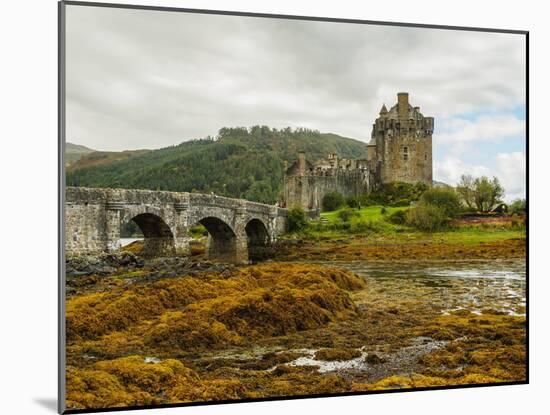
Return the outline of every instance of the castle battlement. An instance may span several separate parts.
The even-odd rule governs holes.
[[[434,126],[434,117],[424,117],[419,107],[414,107],[409,104],[409,93],[397,93],[398,101],[388,112],[384,104],[380,111],[379,116],[375,121],[372,128],[371,139],[368,145],[368,160],[379,168],[379,183],[385,183],[399,181],[411,183],[424,182],[431,186],[432,182],[432,137]]]
[[[434,126],[434,117],[426,117],[420,112],[420,108],[411,106],[409,102],[409,94],[401,91],[397,96],[397,103],[388,110],[384,103],[372,127],[371,138],[367,145],[367,159],[350,159],[340,158],[334,153],[328,154],[326,159],[322,159],[314,163],[306,160],[305,153],[300,152],[296,161],[289,167],[285,166],[285,171],[283,205],[287,207],[300,206],[306,209],[320,209],[323,196],[330,191],[337,191],[347,197],[367,193],[385,183],[400,181],[410,183],[423,182],[432,186],[432,137]]]

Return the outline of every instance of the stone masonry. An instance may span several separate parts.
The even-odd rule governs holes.
[[[65,243],[67,255],[90,254],[116,251],[119,247],[121,226],[131,220],[139,226],[144,236],[144,255],[188,254],[190,238],[187,231],[193,226],[200,223],[206,228],[209,234],[208,245],[208,254],[209,258],[230,262],[248,262],[249,252],[254,246],[267,245],[276,240],[277,236],[285,232],[287,225],[285,209],[253,202],[210,195],[161,191],[68,187],[66,191],[65,222]]]
[[[318,212],[321,208],[323,197],[327,192],[336,191],[347,197],[363,194],[390,182],[425,183],[432,186],[432,137],[434,125],[434,117],[424,117],[420,112],[419,107],[410,106],[408,92],[397,93],[397,103],[389,110],[383,105],[372,129],[371,138],[367,146],[367,160],[341,159],[335,154],[329,154],[327,159],[321,160],[314,164],[306,160],[304,152],[299,153],[296,161],[285,169],[283,199],[281,205],[288,208],[299,206],[307,210]]]

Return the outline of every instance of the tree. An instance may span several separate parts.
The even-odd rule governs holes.
[[[345,204],[345,199],[343,195],[338,192],[330,192],[325,195],[322,200],[322,206],[324,211],[333,211],[338,209]]]
[[[474,181],[475,185],[475,202],[477,210],[481,212],[488,212],[497,204],[502,202],[502,198],[504,195],[504,189],[497,178],[495,177],[491,180],[484,176]]]
[[[457,185],[456,190],[468,208],[473,209],[475,206],[474,196],[475,192],[474,178],[470,175],[462,175]]]
[[[456,193],[452,188],[433,188],[424,192],[421,197],[421,202],[425,204],[429,204],[437,207],[441,209],[447,217],[453,218],[459,213],[461,206],[459,198]]]
[[[259,181],[253,181],[248,190],[241,196],[245,199],[262,203],[271,204],[276,195],[271,186],[269,180],[263,180]]]
[[[493,207],[499,203],[502,203],[502,198],[504,195],[504,189],[497,178],[494,176],[492,180],[485,176],[474,179],[471,175],[463,175],[460,180],[457,186],[457,191],[468,207],[473,208],[480,212],[489,212]]]
[[[519,215],[523,215],[527,213],[527,208],[526,199],[516,199],[510,204],[509,209],[509,213]]]

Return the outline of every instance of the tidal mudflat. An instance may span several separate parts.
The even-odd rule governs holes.
[[[245,266],[231,266],[173,258],[142,260],[129,253],[112,256],[108,265],[102,260],[73,264],[68,282],[67,321],[67,404],[69,408],[89,408],[332,393],[386,389],[525,381],[525,294],[525,261],[521,259],[496,259],[416,261],[330,261],[269,262]]]

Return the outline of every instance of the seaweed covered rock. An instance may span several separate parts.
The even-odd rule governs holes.
[[[219,347],[240,344],[243,338],[253,338],[282,335],[323,326],[332,321],[352,315],[357,311],[348,291],[365,287],[365,281],[349,271],[319,265],[303,264],[279,264],[273,263],[220,272],[207,273],[199,277],[189,276],[163,279],[150,283],[138,283],[127,285],[105,292],[92,293],[71,298],[67,303],[67,335],[69,343],[86,340],[97,341],[92,347],[101,354],[101,347],[96,343],[107,342],[114,333],[126,332],[128,338],[139,338],[151,347],[173,351],[178,349]],[[113,349],[106,344],[104,348]],[[87,342],[86,347],[92,346]]]
[[[137,405],[151,405],[169,402],[203,401],[212,400],[243,399],[250,396],[238,380],[201,380],[197,373],[176,359],[169,359],[153,363],[141,356],[136,355],[112,360],[100,361],[86,368],[67,367],[67,408],[72,409],[118,407]]]
[[[332,348],[328,349],[322,349],[318,350],[315,354],[315,360],[334,361],[342,361],[349,360],[360,357],[362,355],[361,351],[357,349],[345,348]]]
[[[87,368],[78,368],[69,366],[67,370],[67,405],[70,409],[82,408],[117,407],[132,405],[146,405],[159,404],[164,400],[159,395],[162,390],[183,384],[198,384],[200,380],[197,374],[177,360],[170,359],[160,363],[146,363],[143,356],[130,356],[113,360],[100,361]]]

